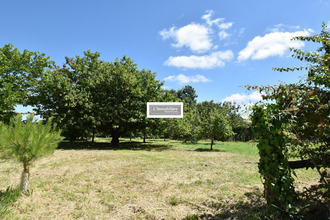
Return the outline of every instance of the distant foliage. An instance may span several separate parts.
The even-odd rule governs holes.
[[[245,119],[241,116],[240,112],[243,108],[241,106],[235,103],[228,102],[224,102],[222,105],[224,109],[225,109],[227,113],[226,113],[229,117],[229,121],[231,126],[234,133],[235,134],[231,136],[229,140],[240,141],[249,141],[254,139],[250,121]]]
[[[226,141],[226,140],[243,141],[248,141],[254,138],[251,129],[251,123],[243,119],[239,112],[241,107],[233,103],[226,102],[224,103],[216,103],[212,101],[206,101],[196,104],[193,109],[185,100],[174,100],[171,101],[184,101],[184,117],[181,119],[166,119],[164,126],[164,137],[167,138],[181,139],[187,142],[196,142],[201,139],[211,139],[211,150],[215,140]],[[169,93],[176,97],[176,90],[170,90]]]
[[[177,96],[180,100],[185,102],[190,109],[194,110],[197,103],[196,97],[197,99],[198,95],[196,93],[195,89],[191,86],[190,85],[186,85],[185,87],[177,91]]]

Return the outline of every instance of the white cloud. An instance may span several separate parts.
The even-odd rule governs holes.
[[[220,40],[222,40],[229,37],[231,35],[229,34],[224,30],[223,30],[219,32],[219,36]]]
[[[233,23],[234,22],[229,22],[227,23],[218,24],[220,25],[218,27],[221,29],[228,29],[232,27]]]
[[[176,81],[181,84],[192,83],[205,82],[209,82],[210,80],[206,78],[206,77],[202,75],[190,76],[186,76],[182,74],[180,74],[176,76],[170,76],[165,78],[164,80],[169,81]]]
[[[170,87],[163,85],[162,86],[163,89],[170,90]]]
[[[256,102],[262,100],[262,94],[260,92],[256,91],[249,95],[243,94],[234,94],[222,100],[222,102],[234,102],[244,104],[246,104],[250,102]]]
[[[253,107],[257,102],[262,100],[262,95],[264,95],[264,93],[260,93],[259,91],[255,91],[251,94],[234,94],[222,100],[222,102],[235,102],[236,104],[241,106],[240,113],[243,118],[248,118],[251,112],[251,107]]]
[[[219,32],[220,39],[224,39],[229,37],[230,35],[225,31],[232,27],[233,22],[224,22],[225,18],[212,18],[214,11],[208,10],[201,18],[203,22],[201,23],[197,23],[193,22],[189,24],[179,28],[174,26],[168,29],[162,29],[159,33],[164,40],[169,39],[173,41],[172,46],[177,48],[181,48],[185,47],[195,53],[205,53],[218,47],[212,41],[216,39],[215,33]]]
[[[214,13],[214,11],[212,10],[208,10],[206,14],[201,17],[204,21],[205,20],[207,25],[211,26],[215,25],[220,29],[228,29],[232,27],[233,23],[234,22],[228,22],[226,23],[222,22],[226,19],[224,18],[220,18],[214,19],[212,20],[211,18]]]
[[[267,31],[272,32],[280,32],[293,31],[297,31],[301,28],[300,27],[299,25],[295,26],[283,24],[276,24],[278,25],[274,25],[274,27],[268,28]]]
[[[245,28],[241,28],[239,31],[239,37],[242,37],[245,31]]]
[[[175,38],[176,36],[176,31],[175,29],[177,28],[173,27],[168,30],[164,29],[158,33],[163,37],[164,40],[170,38]]]
[[[226,51],[221,51],[215,52],[209,55],[201,56],[179,56],[175,57],[171,56],[165,63],[165,65],[178,67],[195,69],[198,68],[205,69],[209,69],[217,67],[221,67],[225,65],[225,61],[229,61],[229,60],[233,59],[233,53],[230,49]]]
[[[214,13],[214,11],[213,10],[209,10],[208,12],[207,10],[207,14],[203,15],[201,18],[206,21],[206,24],[210,26],[216,25],[218,26],[220,22],[221,22],[226,19],[222,18],[218,18],[213,20],[211,18]]]
[[[209,35],[211,34],[212,30],[207,27],[203,25],[197,24],[192,24],[194,23],[187,25],[178,29],[174,27],[170,28],[169,30],[163,29],[160,33],[160,34],[163,38],[164,39],[173,38],[175,43],[171,45],[178,48],[184,47],[184,46],[189,48],[190,50],[194,52],[201,53],[209,51],[212,47],[213,46],[212,41]]]
[[[287,52],[290,47],[300,48],[304,46],[304,42],[298,41],[292,41],[291,39],[296,36],[308,36],[313,31],[309,29],[308,30],[292,32],[281,32],[277,31],[264,35],[263,37],[259,36],[255,37],[252,41],[248,42],[247,47],[239,52],[238,61],[241,61],[249,59],[257,60],[260,59],[265,59],[272,56],[283,56]]]
[[[203,14],[202,19],[205,20],[207,25],[211,26],[216,25],[220,30],[218,34],[220,39],[221,40],[222,40],[229,37],[231,35],[224,31],[232,27],[233,23],[234,22],[222,22],[226,19],[224,18],[220,18],[214,19],[212,20],[211,18],[214,13],[214,11],[210,10],[206,12],[208,13],[204,15]]]

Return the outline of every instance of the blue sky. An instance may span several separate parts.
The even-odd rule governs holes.
[[[292,46],[303,49],[314,49],[312,45],[307,45],[289,40],[296,35],[309,35],[320,32],[322,21],[330,23],[330,0],[279,0],[275,1],[255,0],[235,0],[231,1],[213,0],[174,0],[158,1],[154,0],[100,1],[69,1],[29,1],[5,0],[0,3],[1,10],[0,17],[0,46],[11,43],[20,50],[26,49],[44,53],[59,65],[63,65],[65,56],[81,55],[88,49],[100,52],[103,60],[112,61],[125,55],[132,57],[141,69],[149,69],[157,73],[157,79],[165,81],[165,87],[169,89],[178,89],[188,84],[194,87],[198,95],[197,101],[212,100],[218,102],[226,100],[235,100],[239,103],[254,102],[261,98],[259,94],[246,91],[241,85],[263,85],[295,82],[305,73],[282,73],[273,71],[271,67],[280,67],[299,66],[303,64],[291,58],[288,48]]]

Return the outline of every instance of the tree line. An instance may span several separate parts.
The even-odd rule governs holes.
[[[214,140],[241,140],[246,141],[251,139],[252,135],[250,123],[242,118],[239,113],[239,107],[233,103],[216,103],[212,101],[206,101],[197,104],[197,95],[194,88],[190,86],[177,90],[167,90],[162,87],[164,83],[156,79],[156,73],[146,69],[139,70],[136,63],[129,57],[124,56],[111,62],[101,60],[99,51],[94,53],[89,50],[85,51],[83,56],[76,56],[72,58],[65,57],[65,64],[59,67],[45,55],[38,52],[33,52],[26,50],[22,53],[11,44],[6,44],[0,51],[0,97],[0,121],[8,122],[14,114],[14,107],[18,104],[34,106],[35,113],[45,119],[52,118],[62,130],[62,135],[69,140],[82,139],[90,139],[94,141],[95,136],[110,136],[112,146],[118,146],[120,137],[143,137],[144,141],[146,137],[156,137],[180,139],[193,142],[203,138],[211,140],[211,149]],[[177,102],[184,102],[184,117],[180,119],[151,119],[146,117],[146,102]]]

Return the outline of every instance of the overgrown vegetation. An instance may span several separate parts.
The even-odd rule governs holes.
[[[253,88],[266,93],[263,97],[264,100],[274,100],[274,104],[266,103],[260,106],[255,106],[252,117],[253,121],[253,127],[259,138],[259,142],[258,146],[260,155],[259,170],[265,182],[265,192],[269,210],[269,213],[281,218],[297,218],[298,209],[295,205],[296,201],[291,178],[291,170],[288,165],[288,158],[292,156],[310,160],[320,175],[320,183],[319,187],[323,193],[323,197],[329,205],[329,199],[330,195],[329,184],[330,177],[329,172],[330,150],[329,146],[330,136],[330,62],[330,35],[329,30],[325,24],[323,24],[323,29],[320,34],[306,37],[296,37],[292,40],[306,41],[320,43],[321,47],[315,52],[308,52],[292,48],[293,57],[309,63],[308,67],[276,68],[274,70],[283,71],[308,70],[308,75],[304,80],[294,84],[274,86],[254,86]],[[304,209],[299,212],[303,213],[308,209]]]
[[[293,183],[293,179],[288,161],[289,157],[287,152],[288,152],[286,145],[286,139],[284,135],[282,135],[283,129],[283,125],[279,117],[276,105],[268,104],[266,110],[259,106],[255,106],[253,110],[252,120],[253,122],[253,129],[255,134],[259,140],[258,147],[260,158],[258,166],[259,168],[259,172],[264,180],[265,197],[267,202],[267,207],[270,215],[274,218],[278,218],[282,219],[289,218],[296,218],[297,211],[295,205],[296,196],[294,190]]]

